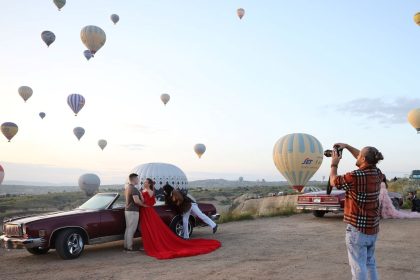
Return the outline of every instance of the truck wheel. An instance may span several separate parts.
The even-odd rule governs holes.
[[[170,226],[171,230],[178,236],[182,238],[183,238],[183,221],[182,216],[178,216],[171,222]],[[193,231],[193,227],[191,223],[191,221],[190,220],[188,224],[189,232],[189,236],[191,236]]]
[[[55,247],[57,252],[62,259],[74,259],[80,256],[83,251],[84,247],[84,240],[82,234],[76,229],[67,229],[60,232],[55,242]]]
[[[325,217],[323,216],[327,213],[325,211],[315,210],[314,212],[313,210],[313,215],[316,217],[320,218]]]
[[[49,250],[49,248],[41,248],[37,247],[39,248],[27,248],[27,251],[32,254],[35,255],[39,255],[46,254]]]

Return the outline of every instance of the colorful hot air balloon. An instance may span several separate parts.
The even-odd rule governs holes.
[[[4,177],[5,174],[4,171],[3,167],[0,165],[0,186],[2,184]]]
[[[85,50],[83,53],[86,59],[89,60],[91,59],[93,55],[92,54],[90,51],[91,50]]]
[[[245,13],[245,10],[242,8],[238,8],[237,10],[237,14],[240,19],[242,19]]]
[[[201,157],[205,152],[206,150],[206,146],[204,144],[198,143],[200,144],[196,144],[194,147],[194,150],[196,154],[197,154],[200,159]]]
[[[169,101],[170,99],[170,95],[165,93],[161,95],[160,97],[161,101],[164,103],[165,107],[166,105]]]
[[[33,91],[30,87],[26,86],[21,86],[20,88],[19,86],[18,92],[19,94],[25,102],[32,96],[33,92]]]
[[[14,123],[10,122],[6,122],[1,125],[1,130],[3,134],[8,140],[8,142],[16,135],[18,131],[18,126]]]
[[[419,108],[411,110],[408,114],[408,122],[416,129],[417,133],[420,133],[420,108]]]
[[[119,16],[116,14],[112,14],[110,17],[112,22],[115,24],[119,21]]]
[[[74,135],[76,136],[79,141],[80,141],[80,140],[85,133],[85,132],[84,128],[80,127],[75,127],[73,130]]]
[[[83,43],[90,51],[92,55],[92,56],[105,44],[106,40],[106,35],[104,31],[99,27],[91,25],[87,26],[85,26],[81,31],[80,36]]]
[[[104,149],[107,145],[107,141],[103,139],[102,139],[98,141],[98,145],[103,151]]]
[[[294,189],[301,191],[305,185],[320,167],[323,159],[323,149],[321,143],[314,137],[310,135],[302,133],[294,133],[281,137],[276,143],[273,150],[273,159],[276,167]]]
[[[41,118],[41,119],[45,118],[46,114],[44,112],[40,112],[39,115]]]
[[[84,106],[85,104],[85,99],[82,95],[78,94],[70,94],[67,99],[67,102],[68,104],[75,114],[76,117],[78,113]]]
[[[414,16],[414,20],[416,24],[420,26],[420,12],[416,13]]]
[[[44,31],[41,33],[41,37],[44,42],[45,42],[48,47],[55,41],[56,37],[54,33],[50,31]]]
[[[100,179],[96,174],[86,173],[88,174],[84,174],[79,177],[78,183],[81,190],[84,191],[87,196],[91,196],[99,189],[100,183]]]
[[[66,3],[66,0],[53,0],[54,3],[57,7],[60,12],[61,8],[63,8]]]

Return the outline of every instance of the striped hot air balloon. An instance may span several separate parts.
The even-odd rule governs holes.
[[[50,31],[44,31],[41,33],[41,37],[44,42],[47,46],[48,47],[55,41],[56,37],[54,33]]]
[[[76,136],[79,141],[80,141],[80,140],[85,133],[85,129],[81,127],[75,127],[73,130],[74,135]]]
[[[92,55],[92,56],[105,44],[106,40],[106,35],[104,31],[99,27],[91,25],[87,26],[85,26],[81,31],[80,35],[82,42],[90,51]]]
[[[301,191],[305,185],[321,166],[323,159],[323,149],[321,143],[314,137],[308,134],[302,133],[294,133],[281,137],[276,143],[273,150],[273,159],[276,167],[294,189]]]
[[[67,102],[70,107],[75,114],[76,117],[78,113],[84,106],[85,104],[85,99],[82,95],[78,94],[70,94],[67,99]]]
[[[18,131],[18,126],[14,123],[10,122],[6,122],[1,125],[1,130],[3,134],[8,140],[8,142],[10,142],[12,138],[16,135]]]

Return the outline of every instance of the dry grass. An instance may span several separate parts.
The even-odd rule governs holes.
[[[295,206],[291,205],[286,205],[285,207],[274,209],[273,210],[263,214],[258,214],[256,210],[250,211],[243,213],[234,213],[231,211],[224,213],[222,213],[220,218],[219,223],[225,223],[239,221],[256,219],[260,218],[273,217],[284,216],[288,216],[293,215],[298,213]]]

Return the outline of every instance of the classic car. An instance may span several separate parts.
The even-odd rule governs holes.
[[[73,210],[44,214],[33,216],[16,218],[5,220],[3,226],[3,234],[0,239],[6,249],[16,249],[25,248],[31,253],[36,255],[45,254],[51,249],[55,249],[59,256],[64,259],[73,259],[79,257],[83,251],[85,245],[90,245],[120,240],[124,239],[125,224],[124,205],[124,201],[118,193],[98,193],[79,207]],[[165,205],[163,201],[157,201],[154,207],[162,219],[178,236],[182,236],[183,228],[182,217],[169,207]],[[216,208],[211,204],[199,203],[198,205],[202,212],[214,220],[218,219],[220,215],[216,213]],[[201,226],[205,224],[197,217],[191,214],[189,224],[189,230],[191,235],[194,227]],[[137,232],[136,237],[142,236],[140,232]]]
[[[333,190],[329,196],[325,190],[324,191],[314,192],[303,194],[298,196],[297,207],[298,210],[307,210],[311,211],[315,217],[323,217],[326,213],[330,212],[335,213],[339,213],[344,212],[345,191],[341,190]],[[398,209],[403,205],[403,198],[401,194],[393,192],[388,192],[394,206]]]

